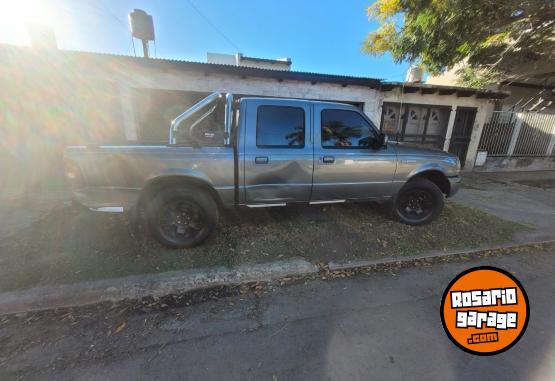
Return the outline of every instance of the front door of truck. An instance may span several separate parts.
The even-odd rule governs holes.
[[[325,104],[315,104],[314,109],[314,165],[313,188],[311,202],[354,199],[379,199],[391,196],[393,178],[396,166],[396,154],[391,147],[372,148],[370,144],[372,140],[377,138],[379,132],[365,116],[357,110],[348,106],[329,106]]]
[[[246,134],[244,134],[244,153],[243,158],[245,195],[247,204],[270,205],[277,205],[289,202],[304,201],[309,201],[312,184],[313,160],[313,153],[310,104],[302,101],[271,99],[249,99],[247,103],[245,119]]]

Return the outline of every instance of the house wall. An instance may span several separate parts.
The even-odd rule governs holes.
[[[118,83],[108,76],[96,77],[91,76],[81,67],[59,57],[57,54],[38,54],[12,55],[0,53],[0,136],[0,170],[3,187],[35,192],[40,187],[58,186],[62,179],[62,157],[65,146],[92,141],[103,143],[121,143],[126,141],[122,127],[127,122],[122,113],[121,103],[125,98],[120,95]]]
[[[514,111],[518,112],[529,111],[535,111],[543,113],[555,114],[555,97],[550,89],[527,88],[518,86],[500,86],[499,89],[501,90],[510,92],[510,96],[504,99],[501,106],[501,110],[506,111]]]
[[[277,70],[290,71],[290,65],[286,62],[278,62],[280,61],[272,62],[264,62],[253,60],[245,59],[241,59],[238,66],[258,68],[260,69]]]
[[[458,107],[467,107],[476,108],[477,111],[465,162],[464,169],[468,171],[473,169],[479,142],[484,124],[494,108],[494,102],[486,99],[480,99],[475,96],[467,97],[460,97],[454,94],[449,95],[410,93],[402,93],[401,88],[397,88],[392,91],[385,92],[380,100],[379,111],[381,114],[381,106],[384,102],[388,102],[420,104],[432,104],[438,106],[446,106],[451,108],[451,114],[447,130],[444,150],[448,150],[453,127],[455,114]]]
[[[453,116],[457,107],[469,107],[476,108],[477,112],[465,163],[465,171],[473,168],[479,141],[484,123],[494,107],[493,101],[472,96],[468,97],[461,97],[454,94],[450,95],[412,93],[402,93],[400,88],[384,92],[362,86],[342,86],[338,84],[304,82],[251,77],[242,77],[220,74],[204,74],[197,72],[178,70],[160,70],[141,66],[120,68],[114,76],[114,67],[110,66],[105,68],[96,65],[91,70],[90,75],[99,78],[117,78],[124,106],[125,136],[130,142],[137,141],[137,124],[132,120],[133,110],[133,103],[124,99],[129,97],[131,88],[159,89],[204,92],[227,92],[260,96],[285,97],[363,103],[363,110],[374,123],[379,127],[383,102],[398,102],[447,106],[451,108]],[[454,117],[450,117],[444,150],[448,151]]]
[[[257,59],[250,57],[246,57],[239,53],[237,54],[228,54],[207,52],[207,62],[210,63],[239,66],[273,70],[280,70],[289,71],[291,68],[291,62],[284,59],[268,60]]]
[[[475,172],[492,172],[515,171],[538,171],[555,170],[555,157],[488,157],[484,165],[475,167]]]
[[[284,97],[357,103],[364,104],[363,110],[375,124],[379,125],[381,114],[380,103],[381,93],[368,87],[358,86],[351,86],[343,87],[338,84],[305,82],[249,77],[243,78],[235,76],[219,74],[211,74],[207,75],[197,72],[177,70],[167,70],[163,71],[139,66],[119,71],[115,76],[113,67],[102,68],[98,66],[91,68],[90,76],[97,78],[117,78],[118,83],[124,106],[125,124],[125,135],[129,141],[137,141],[137,124],[132,120],[133,106],[132,102],[124,100],[130,98],[131,89],[135,88],[173,90],[210,93],[215,91],[258,96]]]
[[[488,100],[435,94],[401,94],[400,89],[384,92],[364,86],[317,83],[215,74],[147,66],[128,60],[113,59],[109,56],[97,55],[85,59],[67,58],[54,52],[50,55],[39,54],[35,55],[23,54],[10,60],[4,58],[0,71],[0,85],[5,90],[0,96],[0,127],[3,131],[2,168],[12,168],[15,174],[20,170],[11,164],[25,161],[29,167],[22,172],[34,171],[30,179],[48,178],[52,170],[61,172],[61,154],[66,144],[80,144],[91,139],[103,143],[139,142],[138,125],[133,97],[134,89],[154,89],[206,93],[215,91],[262,96],[299,98],[345,102],[363,104],[363,110],[376,125],[380,125],[383,102],[400,102],[464,107],[476,107],[478,111],[466,162],[466,170],[472,168],[483,123],[493,105]],[[449,149],[449,131],[444,149]],[[45,168],[35,168],[39,162],[44,164]],[[139,107],[150,107],[143,104]]]

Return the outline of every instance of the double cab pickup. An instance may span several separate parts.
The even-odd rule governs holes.
[[[392,217],[406,224],[419,225],[429,223],[441,213],[445,198],[457,193],[459,185],[460,162],[456,156],[439,150],[425,149],[388,140],[361,110],[351,105],[337,103],[292,99],[244,97],[235,99],[232,94],[213,93],[171,121],[167,145],[93,145],[68,147],[65,152],[65,175],[77,201],[92,210],[106,212],[144,211],[151,234],[163,244],[173,247],[191,247],[200,243],[210,235],[217,224],[219,211],[223,207],[276,207],[299,203],[318,204],[371,201],[388,203]]]

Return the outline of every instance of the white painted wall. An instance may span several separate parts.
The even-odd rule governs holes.
[[[262,69],[277,70],[290,71],[291,67],[291,62],[286,59],[278,59],[269,61],[265,60],[260,60],[246,57],[239,53],[234,55],[230,54],[217,53],[207,52],[207,62],[210,63],[238,66],[258,68]]]
[[[170,70],[164,72],[144,68],[140,71],[133,70],[133,75],[123,73],[119,78],[120,86],[132,88],[149,88],[171,90],[210,92],[218,91],[263,96],[301,98],[364,103],[364,111],[374,123],[379,124],[380,118],[379,104],[380,92],[369,87],[355,86],[342,87],[341,85],[322,83],[311,84],[310,82],[290,81],[285,80],[280,82],[275,79],[250,77],[244,78],[228,75],[210,75],[206,76],[197,72],[175,71]],[[102,76],[101,72],[93,74]]]
[[[364,104],[363,110],[374,123],[379,126],[383,102],[390,102],[439,105],[454,107],[477,107],[477,113],[464,169],[469,170],[473,168],[477,149],[484,122],[493,109],[493,103],[486,99],[478,99],[474,96],[470,97],[458,97],[454,95],[423,94],[415,93],[404,94],[397,88],[392,91],[382,92],[363,86],[350,86],[343,87],[339,84],[302,82],[251,77],[243,78],[236,76],[217,74],[204,75],[203,73],[178,70],[161,70],[156,68],[134,67],[119,67],[109,66],[106,70],[97,65],[90,68],[89,76],[112,80],[119,78],[120,93],[124,97],[130,97],[130,92],[124,89],[137,88],[146,88],[206,92],[226,92],[264,96],[316,99],[352,102],[359,102]],[[132,118],[133,113],[132,106],[127,100],[122,99],[123,114],[126,121],[124,126],[126,135],[130,141],[136,140],[137,133]]]

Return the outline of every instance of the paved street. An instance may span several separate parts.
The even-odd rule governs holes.
[[[555,258],[552,248],[545,252],[515,253],[500,257],[396,270],[344,279],[311,281],[277,288],[266,293],[241,293],[188,306],[170,306],[164,309],[133,308],[129,306],[99,307],[5,319],[0,318],[0,378],[88,380],[185,379],[347,380],[390,379],[406,380],[415,379],[485,379],[546,380],[555,378],[555,306],[553,302],[555,294]],[[526,333],[519,343],[508,352],[492,357],[479,357],[464,353],[451,343],[442,330],[438,310],[443,289],[456,274],[470,267],[484,264],[494,265],[515,273],[527,290],[531,306],[531,319]]]

